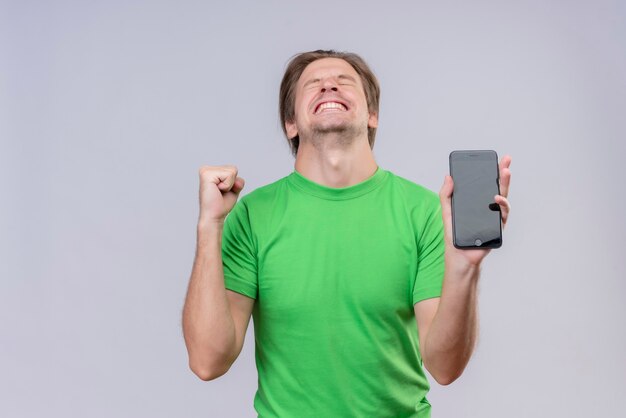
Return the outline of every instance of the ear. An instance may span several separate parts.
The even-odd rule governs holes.
[[[377,128],[378,126],[378,117],[377,113],[371,113],[369,114],[368,123],[368,128]]]
[[[287,131],[287,136],[289,139],[293,138],[298,135],[298,130],[295,121],[286,121],[285,123],[286,133]]]

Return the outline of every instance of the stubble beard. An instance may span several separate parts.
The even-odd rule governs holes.
[[[307,132],[302,132],[301,138],[309,141],[314,148],[321,149],[330,146],[342,148],[349,148],[357,141],[360,136],[367,133],[367,127],[354,124],[340,124],[336,125],[328,126],[313,125],[311,130]]]

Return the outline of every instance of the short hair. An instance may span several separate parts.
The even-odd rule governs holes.
[[[360,77],[363,85],[369,112],[378,115],[379,111],[380,87],[376,77],[367,64],[359,55],[349,52],[340,52],[333,50],[316,50],[297,54],[291,58],[288,64],[280,86],[279,101],[279,109],[281,125],[291,149],[293,156],[296,156],[299,145],[299,135],[292,138],[288,137],[285,122],[293,122],[295,117],[295,97],[296,85],[302,73],[308,65],[317,60],[325,58],[338,58],[343,60],[350,64]],[[376,131],[376,128],[368,127],[368,140],[371,148],[373,149]]]

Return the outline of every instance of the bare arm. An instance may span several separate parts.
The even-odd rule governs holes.
[[[450,384],[460,376],[468,363],[475,346],[478,326],[477,319],[477,283],[479,275],[478,268],[470,268],[466,271],[455,274],[449,273],[450,269],[446,265],[446,275],[443,286],[441,298],[428,299],[417,303],[414,308],[419,332],[421,354],[426,367],[438,383],[444,385]]]
[[[201,210],[197,231],[197,248],[183,312],[183,331],[189,357],[189,365],[193,372],[204,380],[211,380],[226,373],[241,351],[254,300],[225,289],[221,250],[223,225],[226,214],[232,209],[243,186],[243,179],[236,183],[236,169],[232,166],[224,167],[203,167],[200,172],[201,180],[200,200]]]
[[[475,346],[478,331],[477,306],[477,287],[480,274],[480,264],[490,250],[486,249],[458,250],[452,244],[450,199],[452,194],[453,186],[451,177],[447,176],[440,193],[445,239],[445,272],[441,297],[426,300],[416,303],[414,307],[419,333],[421,355],[425,366],[438,383],[445,385],[450,384],[462,374],[469,361]],[[511,161],[510,156],[505,156],[500,163],[500,195],[495,198],[501,209],[503,225],[507,222],[510,206],[507,199],[511,174],[509,168]]]

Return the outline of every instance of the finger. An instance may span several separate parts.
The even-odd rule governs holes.
[[[229,191],[234,185],[237,177],[238,171],[235,167],[234,169],[225,169],[217,172],[215,182],[218,188],[223,191]]]
[[[511,164],[512,160],[512,158],[509,154],[505,155],[501,158],[499,165],[500,168],[509,168]]]
[[[201,183],[214,183],[220,190],[227,191],[231,188],[235,180],[238,171],[235,166],[227,165],[222,166],[202,166],[199,171]]]
[[[500,173],[500,195],[507,197],[509,192],[511,176],[511,171],[507,168],[503,168]]]
[[[500,195],[507,197],[508,195],[510,185],[511,173],[509,168],[511,163],[512,159],[509,155],[505,155],[501,160],[499,165],[500,177]]]
[[[494,198],[495,202],[500,206],[500,210],[502,218],[502,220],[503,226],[507,222],[511,208],[510,203],[506,197],[500,195],[496,195]]]

